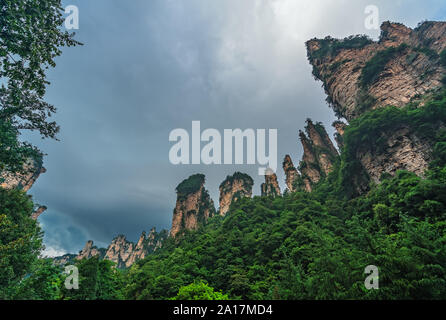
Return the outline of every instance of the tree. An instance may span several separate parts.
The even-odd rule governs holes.
[[[10,299],[20,282],[31,270],[42,248],[42,233],[38,224],[31,217],[33,210],[33,204],[30,197],[21,191],[15,190],[7,190],[0,188],[0,288],[0,299]]]
[[[60,299],[61,286],[63,285],[63,278],[61,266],[54,265],[52,259],[39,259],[31,272],[19,285],[13,297],[15,299],[24,300],[22,299],[31,300],[56,300]]]
[[[228,296],[220,292],[217,292],[211,287],[206,283],[202,281],[196,282],[186,286],[180,288],[177,295],[173,300],[228,300]]]
[[[0,126],[10,126],[9,136],[19,135],[17,130],[25,129],[30,130],[37,130],[43,138],[55,138],[59,128],[55,122],[47,121],[57,109],[43,100],[48,83],[46,79],[46,70],[50,67],[55,67],[55,58],[61,54],[61,47],[81,44],[73,39],[74,34],[61,31],[60,27],[64,22],[61,0],[0,0]],[[5,167],[19,163],[15,157],[0,156],[0,163]],[[16,149],[8,149],[1,136],[0,147],[0,153],[13,152]]]
[[[114,267],[114,263],[108,260],[100,260],[98,256],[87,259],[83,259],[77,262],[76,265],[79,270],[79,289],[73,289],[69,290],[63,287],[62,290],[62,298],[68,300],[119,300],[123,298],[122,294],[123,284],[123,278],[119,270]]]

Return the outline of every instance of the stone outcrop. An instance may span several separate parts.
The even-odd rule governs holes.
[[[360,147],[357,152],[357,157],[371,180],[376,183],[379,183],[381,175],[385,173],[393,174],[398,170],[405,170],[413,172],[419,176],[423,176],[425,170],[428,166],[431,156],[431,146],[430,142],[419,138],[410,128],[406,127],[396,128],[390,132],[382,132],[383,140],[385,143],[383,148],[377,148],[369,146]]]
[[[423,108],[424,102],[444,86],[441,80],[445,77],[446,69],[441,60],[446,51],[446,22],[424,22],[414,29],[409,28],[401,24],[386,22],[382,26],[381,39],[377,42],[359,36],[338,40],[332,38],[314,39],[307,42],[308,58],[313,67],[313,73],[317,79],[321,80],[328,96],[327,100],[338,115],[350,121],[360,116],[367,111],[390,105],[402,107],[412,102]],[[377,183],[383,173],[393,174],[398,170],[404,169],[422,176],[431,159],[432,141],[427,141],[416,134],[416,128],[412,128],[407,125],[399,125],[390,130],[386,129],[379,133],[379,147],[373,144],[357,145],[356,158],[362,166],[366,179],[362,178],[353,183],[358,194],[367,190],[367,178]],[[343,148],[344,142],[343,135],[348,125],[341,122],[334,122],[337,131],[336,138],[339,147]]]
[[[252,198],[252,189],[254,182],[252,178],[248,175],[240,172],[236,172],[231,176],[227,176],[227,178],[220,184],[219,189],[220,193],[219,202],[220,207],[219,210],[219,214],[223,216],[228,212],[231,204],[236,201],[244,197]]]
[[[22,172],[16,172],[16,173],[5,171],[0,173],[0,187],[7,189],[18,189],[22,190],[26,192],[31,188],[40,175],[46,172],[46,170],[43,166],[41,159],[36,160],[30,159],[24,164]]]
[[[66,254],[64,255],[52,258],[54,264],[57,265],[63,266],[67,265],[74,264],[77,256],[76,254]]]
[[[100,247],[100,249],[93,245],[93,241],[89,240],[84,248],[75,258],[76,260],[86,259],[97,256],[101,259],[109,260],[115,263],[117,268],[128,268],[139,260],[143,259],[157,250],[162,247],[163,242],[167,239],[168,234],[167,231],[162,231],[158,233],[154,227],[147,236],[144,231],[141,235],[137,243],[136,244],[130,241],[128,241],[124,235],[119,235],[113,239],[110,245],[105,249]],[[61,257],[55,258],[55,261],[64,261],[63,256]]]
[[[322,80],[328,97],[328,101],[337,114],[350,121],[368,110],[390,105],[401,107],[409,103],[412,99],[442,86],[442,80],[445,70],[440,61],[439,55],[446,47],[446,22],[425,22],[415,29],[409,28],[401,24],[386,22],[381,25],[382,33],[379,41],[375,42],[364,37],[351,37],[343,40],[339,40],[328,37],[324,39],[313,39],[307,42],[308,59],[313,66],[313,73],[317,79]],[[387,51],[389,57],[370,83],[364,84],[366,66],[374,61],[370,60],[378,53],[383,53],[391,47],[395,48],[394,52]]]
[[[87,241],[87,242],[85,246],[79,253],[76,257],[76,260],[88,259],[94,257],[99,256],[99,258],[103,258],[105,251],[104,249],[100,249],[95,246],[94,245],[92,240]]]
[[[312,186],[320,181],[322,178],[327,176],[332,170],[335,161],[338,156],[338,152],[331,141],[323,125],[319,123],[314,124],[310,119],[307,119],[306,134],[304,132],[300,131],[299,135],[304,151],[303,157],[299,169],[301,173],[303,184],[302,188],[310,193],[312,190]]]
[[[293,192],[297,191],[300,175],[298,171],[295,167],[290,156],[291,155],[286,155],[284,160],[283,163],[283,168],[286,178],[286,184],[289,191],[289,192]]]
[[[39,216],[47,210],[47,207],[45,206],[39,206],[32,214],[31,218],[34,220],[37,220]]]
[[[170,232],[170,236],[175,237],[180,234],[185,230],[196,230],[200,224],[204,223],[216,213],[213,201],[210,197],[208,191],[204,188],[205,176],[201,174],[197,174],[191,176],[178,185],[176,189],[177,193],[177,200],[173,215],[172,226]]]
[[[167,232],[157,233],[154,227],[147,236],[145,232],[142,233],[136,244],[127,240],[124,235],[120,235],[113,239],[106,252],[104,258],[105,259],[115,262],[118,268],[128,268],[136,262],[136,261],[141,260],[161,247],[163,242],[167,237]]]
[[[340,150],[341,149],[342,149],[344,145],[343,138],[345,131],[346,126],[347,128],[347,124],[341,121],[336,121],[333,123],[333,127],[336,129],[335,140]]]
[[[277,196],[281,195],[281,191],[278,182],[277,176],[271,169],[267,169],[266,172],[265,177],[265,181],[266,182],[261,185],[261,195],[264,196]]]

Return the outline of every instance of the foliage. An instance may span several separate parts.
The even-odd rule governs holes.
[[[327,37],[323,39],[318,39],[319,49],[311,53],[309,53],[309,57],[311,60],[316,59],[322,59],[326,57],[333,57],[337,55],[341,50],[355,49],[359,49],[364,47],[374,42],[366,35],[357,35],[348,37],[341,40],[332,38],[333,37]]]
[[[397,47],[390,47],[386,49],[380,51],[375,54],[366,64],[362,71],[360,78],[360,88],[366,88],[374,83],[378,78],[381,73],[384,69],[387,64],[398,54],[404,51],[408,48],[408,45],[403,43]]]
[[[434,60],[438,59],[439,57],[439,56],[436,51],[428,47],[416,47],[412,49],[414,50],[414,52],[422,53],[422,54],[426,55],[429,59]]]
[[[440,53],[440,61],[443,66],[446,67],[446,49],[444,50]]]
[[[69,290],[64,287],[62,289],[62,299],[69,300],[118,300],[122,299],[123,276],[120,270],[114,268],[114,263],[108,260],[101,260],[97,257],[93,257],[89,259],[83,259],[74,264],[78,267],[79,273],[79,289],[73,289]]]
[[[38,150],[27,143],[19,142],[18,137],[19,133],[17,129],[13,127],[10,121],[2,121],[0,118],[0,172],[4,171],[17,172],[22,170],[25,159],[31,158],[38,160],[42,158],[42,154]]]
[[[422,108],[410,105],[402,109],[390,107],[368,112],[350,124],[345,131],[343,157],[340,162],[336,162],[332,173],[309,193],[300,191],[282,196],[245,198],[235,203],[225,217],[215,217],[197,231],[189,232],[175,241],[169,240],[162,249],[132,267],[126,281],[125,296],[129,299],[170,299],[176,297],[180,288],[199,281],[225,292],[234,299],[446,299],[446,134],[437,124],[445,121],[446,101],[444,94],[436,97]],[[428,137],[434,144],[433,163],[423,179],[410,172],[399,171],[394,177],[383,175],[381,185],[372,185],[369,193],[353,198],[347,196],[345,189],[339,187],[339,178],[355,169],[355,150],[365,144],[379,148],[382,143],[379,134],[401,125],[409,125],[419,137]],[[366,290],[364,268],[369,265],[375,265],[379,267],[380,290]]]
[[[215,290],[206,283],[202,281],[198,282],[195,282],[187,286],[184,286],[180,288],[177,295],[173,300],[228,300],[228,296],[223,294],[220,292],[215,292]]]
[[[21,300],[58,300],[61,296],[61,290],[63,283],[63,276],[61,271],[61,267],[54,265],[52,259],[40,259],[37,263],[33,265],[33,269],[29,275],[23,279],[23,280],[18,286],[13,298]]]
[[[252,187],[254,183],[253,179],[247,174],[239,172],[236,172],[231,176],[228,175],[224,181],[220,184],[220,188],[224,187],[227,183],[232,184],[234,180],[239,180],[243,181],[244,186],[249,188],[249,187],[253,188]]]
[[[0,188],[0,271],[0,299],[10,299],[16,290],[19,283],[31,270],[42,247],[42,233],[39,226],[31,217],[33,210],[33,204],[29,196],[22,192],[17,190],[7,190]]]
[[[0,91],[0,119],[11,121],[14,126],[20,129],[38,130],[42,136],[54,138],[58,130],[57,125],[53,122],[48,122],[46,118],[55,112],[55,107],[43,101],[46,87],[49,83],[46,79],[46,69],[55,66],[55,58],[61,54],[60,48],[66,46],[72,46],[80,44],[73,39],[73,34],[61,31],[60,26],[64,23],[63,10],[60,0],[44,0],[40,1],[30,0],[15,1],[11,0],[2,0],[0,4],[0,25],[2,26],[0,34],[0,77],[2,84]]]
[[[191,176],[187,179],[183,181],[177,186],[176,190],[178,194],[179,195],[183,195],[183,196],[191,194],[197,192],[205,182],[205,176],[202,174],[196,174]]]

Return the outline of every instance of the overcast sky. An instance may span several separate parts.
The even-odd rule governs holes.
[[[298,140],[298,130],[303,128],[307,118],[323,122],[332,136],[331,124],[336,118],[326,104],[321,83],[314,80],[306,56],[304,42],[314,37],[344,37],[354,34],[366,34],[376,39],[380,31],[365,29],[365,6],[372,4],[380,8],[380,21],[392,20],[414,27],[422,20],[445,20],[445,0],[391,1],[264,0],[149,0],[71,0],[63,3],[78,5],[81,23],[76,37],[85,46],[64,49],[63,55],[57,59],[57,67],[49,72],[48,77],[51,82],[46,99],[59,108],[55,120],[61,125],[60,142],[31,138],[47,155],[44,164],[48,171],[42,175],[31,190],[36,201],[49,208],[39,219],[45,232],[44,238],[48,254],[77,253],[89,238],[103,248],[119,233],[135,241],[143,230],[170,228],[176,198],[175,187],[192,173],[203,172],[207,177],[206,185],[218,207],[218,186],[225,177],[237,170],[250,174],[255,180],[254,193],[259,195],[262,178],[257,175],[257,166],[204,165],[176,166],[170,164],[168,156],[172,143],[168,141],[170,130],[184,128],[190,132],[192,120],[200,120],[202,129],[278,129],[278,160],[280,165],[285,154],[290,154],[297,165],[303,151]],[[284,173],[279,168],[278,177],[283,190],[284,186]]]

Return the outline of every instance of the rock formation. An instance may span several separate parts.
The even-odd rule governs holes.
[[[52,258],[54,264],[62,266],[74,264],[77,256],[76,254],[66,254],[61,256]]]
[[[342,149],[344,145],[343,138],[343,137],[347,124],[341,121],[335,121],[333,124],[333,126],[336,130],[335,139],[339,149]]]
[[[32,214],[31,218],[34,220],[37,220],[40,215],[47,210],[47,207],[45,206],[39,206]]]
[[[254,182],[252,178],[249,175],[238,172],[231,176],[228,176],[220,185],[219,189],[220,193],[219,204],[220,205],[219,214],[223,216],[228,212],[231,204],[236,201],[244,197],[250,198],[252,195],[252,189]]]
[[[270,168],[266,172],[265,177],[265,181],[266,182],[261,185],[261,195],[264,196],[277,196],[281,195],[281,191],[278,183],[277,176]]]
[[[26,192],[30,189],[41,174],[46,172],[46,170],[43,166],[43,163],[41,159],[36,160],[30,159],[24,164],[22,172],[15,173],[6,171],[0,173],[0,187],[7,189],[13,189],[17,188]]]
[[[446,72],[442,59],[446,54],[446,22],[424,22],[414,29],[408,28],[401,24],[385,22],[381,27],[382,31],[379,42],[375,42],[362,36],[352,37],[342,40],[338,40],[328,37],[324,39],[314,39],[307,42],[308,58],[313,67],[313,73],[317,79],[321,80],[328,96],[327,100],[338,115],[350,121],[370,110],[391,105],[401,108],[411,102],[415,102],[420,106],[443,86],[442,80]],[[377,183],[383,173],[394,174],[397,170],[404,169],[422,176],[431,158],[432,142],[417,136],[416,130],[408,125],[398,125],[391,129],[380,131],[380,149],[371,144],[360,145],[356,151],[356,158],[362,166],[367,177]],[[344,142],[343,136],[347,125],[336,121],[334,125],[337,131],[336,139],[341,149]],[[367,182],[362,179],[361,183],[356,183],[355,188],[360,193],[367,189]]]
[[[94,245],[92,240],[87,241],[87,242],[85,246],[79,253],[76,257],[77,260],[93,258],[92,257],[98,256],[102,259],[105,253],[105,249],[100,249],[95,246]]]
[[[185,230],[194,230],[198,228],[199,224],[204,223],[215,214],[215,209],[214,204],[207,191],[204,187],[205,180],[205,176],[201,174],[197,174],[191,176],[178,185],[176,189],[177,193],[177,200],[173,215],[172,226],[170,234],[173,238]]]
[[[413,172],[419,176],[423,176],[425,170],[428,166],[431,156],[431,147],[430,142],[420,138],[408,127],[396,128],[390,132],[382,132],[384,147],[379,149],[373,148],[366,145],[358,149],[357,153],[357,157],[371,180],[376,183],[379,183],[381,175],[384,173],[394,174],[397,170],[405,170]]]
[[[415,29],[408,28],[401,24],[386,22],[381,25],[382,34],[379,41],[375,42],[363,36],[351,37],[343,40],[339,40],[328,37],[324,39],[312,39],[306,43],[309,61],[313,66],[313,73],[317,79],[322,80],[329,102],[337,114],[350,121],[369,109],[373,109],[389,105],[400,107],[404,106],[417,96],[421,96],[434,89],[441,87],[445,69],[440,62],[440,54],[446,47],[446,22],[425,22]],[[379,62],[373,58],[378,55],[382,58]]]
[[[300,138],[304,151],[303,157],[299,169],[302,175],[303,189],[311,193],[313,185],[319,182],[322,178],[327,176],[332,170],[335,161],[338,156],[338,153],[330,139],[324,127],[319,123],[314,124],[310,119],[307,119],[306,134],[300,130]]]
[[[283,168],[286,178],[286,183],[287,187],[290,192],[294,192],[297,191],[297,188],[300,176],[299,172],[297,170],[294,165],[290,156],[291,155],[286,155],[284,160],[283,163]]]
[[[105,249],[100,247],[100,249],[93,245],[93,241],[89,240],[84,248],[75,258],[76,260],[87,259],[98,255],[100,259],[110,260],[116,263],[116,268],[128,268],[137,261],[143,259],[154,252],[159,249],[167,238],[168,234],[167,231],[156,232],[156,228],[153,228],[147,236],[145,232],[142,233],[137,243],[136,244],[130,241],[128,241],[124,235],[119,235],[113,239],[110,245]],[[70,255],[67,255],[55,258],[55,261],[60,264],[63,264],[65,260],[70,261]],[[67,260],[63,257],[67,256]]]

